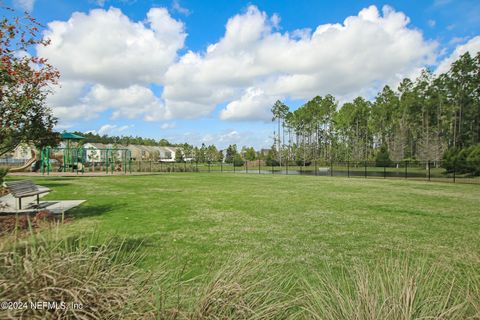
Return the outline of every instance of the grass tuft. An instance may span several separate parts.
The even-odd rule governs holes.
[[[220,268],[212,277],[210,281],[204,284],[194,305],[194,311],[189,318],[194,319],[285,319],[295,313],[297,298],[291,293],[295,285],[293,277],[282,278],[274,267],[263,264],[258,260],[248,261],[235,260]]]
[[[8,245],[3,241],[0,256],[0,301],[21,302],[27,304],[19,307],[0,310],[1,318],[22,319],[133,319],[146,318],[149,314],[145,310],[152,310],[150,303],[152,299],[150,287],[146,285],[148,278],[141,274],[136,265],[141,257],[136,251],[126,247],[125,242],[113,239],[101,245],[95,245],[91,237],[71,238],[57,240],[35,236]],[[58,304],[48,306],[32,307],[32,303],[53,302]]]
[[[474,301],[478,296],[478,286],[469,292],[465,290],[465,283],[475,284],[473,274],[465,274],[461,277],[455,272],[444,270],[440,265],[423,263],[409,259],[393,259],[389,258],[372,267],[360,262],[355,263],[353,268],[343,268],[335,271],[329,268],[324,268],[316,274],[315,285],[305,281],[306,291],[304,309],[311,319],[451,319],[458,319],[475,318],[473,308],[478,307]]]

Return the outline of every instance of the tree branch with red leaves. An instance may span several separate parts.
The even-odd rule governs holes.
[[[58,138],[53,129],[57,121],[46,104],[47,95],[52,93],[52,85],[57,84],[59,73],[45,58],[34,56],[28,52],[36,46],[46,46],[50,44],[49,40],[41,37],[40,31],[41,25],[27,13],[20,17],[7,18],[8,13],[14,14],[13,10],[6,8],[1,8],[4,14],[0,24],[0,155],[10,152],[21,143],[31,143],[40,148],[47,145],[56,144]]]

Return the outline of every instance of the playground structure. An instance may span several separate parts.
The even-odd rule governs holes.
[[[31,147],[31,158],[20,167],[11,168],[9,172],[21,172],[32,168],[33,173],[39,171],[44,175],[56,171],[66,173],[76,173],[95,172],[100,173],[104,170],[106,174],[114,174],[114,172],[132,173],[132,153],[128,148],[114,146],[103,148],[85,148],[80,142],[84,137],[64,131],[61,135],[62,142],[60,147],[45,147],[41,149],[40,154]]]
[[[21,172],[31,167],[37,160],[35,151],[32,148],[31,153],[31,157],[26,163],[19,167],[10,168],[9,171],[10,172]]]
[[[85,138],[84,137],[70,133],[64,131],[60,136],[65,143],[65,147],[44,147],[41,152],[39,164],[40,164],[42,174],[49,175],[53,168],[58,165],[57,172],[68,172],[85,173],[85,168],[92,169],[101,168],[98,170],[105,170],[106,174],[117,172],[131,173],[131,152],[129,149],[112,147],[100,149],[92,148],[85,148],[77,142]]]
[[[46,147],[41,150],[40,167],[42,174],[49,175],[51,171],[85,173],[86,168],[89,171],[105,171],[106,174],[113,174],[116,172],[131,173],[131,154],[130,150],[122,148],[108,148],[102,149],[84,148],[80,146],[67,146],[69,147],[59,148]]]

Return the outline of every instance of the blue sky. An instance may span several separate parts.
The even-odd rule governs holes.
[[[38,49],[38,54],[47,58],[62,72],[61,85],[49,101],[55,114],[60,120],[58,129],[89,131],[119,135],[135,135],[154,138],[166,138],[174,142],[205,143],[224,147],[230,143],[268,148],[275,127],[270,121],[269,108],[276,99],[284,100],[293,110],[314,95],[332,93],[343,103],[358,95],[373,97],[378,89],[387,84],[394,86],[405,76],[414,77],[422,67],[428,66],[434,70],[444,71],[453,60],[465,51],[475,52],[480,49],[480,2],[467,0],[397,1],[191,1],[184,0],[160,1],[127,0],[115,1],[17,0],[10,3],[13,7],[29,10],[45,26],[45,35],[53,40],[51,47]]]

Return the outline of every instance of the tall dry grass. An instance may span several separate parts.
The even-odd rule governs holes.
[[[424,262],[416,262],[406,259],[388,259],[371,267],[359,262],[352,267],[344,268],[335,272],[328,268],[323,269],[317,273],[314,282],[303,282],[306,289],[304,309],[307,313],[306,317],[313,319],[363,319],[367,320],[382,319],[464,319],[478,317],[478,303],[474,301],[479,297],[478,284],[475,279],[475,272],[478,277],[478,270],[471,273],[460,273],[451,270],[448,272],[437,265]]]
[[[193,294],[194,300],[191,313],[187,313],[187,319],[282,319],[291,318],[298,313],[298,305],[299,301],[295,294],[296,281],[293,276],[283,277],[278,267],[259,263],[259,261],[243,261],[238,259],[223,266],[211,276],[209,281],[204,282],[197,294]]]
[[[33,233],[27,238],[0,241],[0,301],[20,301],[27,302],[52,301],[82,304],[82,309],[35,310],[31,308],[0,310],[0,319],[187,319],[191,320],[212,319],[386,319],[480,319],[480,258],[469,259],[470,265],[457,268],[444,266],[419,259],[389,257],[374,263],[345,263],[342,267],[325,265],[317,267],[307,275],[287,274],[280,266],[269,263],[263,258],[253,260],[237,258],[195,279],[182,280],[186,270],[166,270],[160,266],[161,272],[148,273],[137,265],[143,260],[142,242],[115,239],[101,240],[95,235],[66,238]]]
[[[146,285],[149,280],[136,266],[142,256],[126,242],[115,239],[110,240],[101,245],[95,245],[98,240],[94,236],[59,239],[32,234],[31,236],[21,240],[2,241],[0,251],[0,301],[21,302],[27,304],[0,310],[0,319],[137,319],[154,318],[153,296],[150,286]],[[57,305],[31,307],[31,303],[56,301]]]

